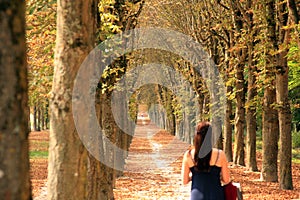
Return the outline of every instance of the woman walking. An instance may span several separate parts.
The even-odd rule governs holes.
[[[185,153],[183,158],[182,167],[182,178],[183,184],[187,184],[192,180],[191,196],[190,200],[224,200],[224,193],[222,183],[225,184],[229,183],[230,179],[230,173],[228,167],[228,163],[225,155],[223,151],[218,149],[212,148],[210,139],[212,130],[209,122],[200,122],[196,128],[196,132],[194,138],[194,147],[186,152]],[[203,152],[208,152],[208,154],[202,156]],[[209,145],[205,144],[209,140]],[[207,137],[207,140],[204,139]]]

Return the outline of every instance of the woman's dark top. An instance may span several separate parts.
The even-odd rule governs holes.
[[[219,167],[215,165],[211,166],[208,172],[203,172],[195,170],[195,166],[190,168],[190,169],[192,173],[192,183],[191,200],[224,200],[224,193],[223,188],[221,185],[220,177],[221,167]],[[216,164],[219,156],[219,151],[218,154],[215,164]]]

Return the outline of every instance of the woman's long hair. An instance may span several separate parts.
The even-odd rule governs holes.
[[[194,145],[195,149],[194,160],[196,164],[196,170],[199,171],[209,171],[210,169],[210,162],[212,150],[211,145],[208,145],[210,149],[209,150],[208,154],[203,157],[200,157],[199,159],[199,153],[202,146],[205,138],[210,129],[211,132],[211,126],[209,122],[201,122],[197,125],[196,130],[196,131],[194,139]]]

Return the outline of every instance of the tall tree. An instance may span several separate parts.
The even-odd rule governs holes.
[[[233,111],[232,113],[233,107],[232,109],[233,100],[229,97],[232,92],[233,92],[233,88],[231,85],[227,84],[226,85],[226,92],[227,96],[226,101],[226,110],[224,122],[224,138],[225,136],[224,145],[224,150],[228,161],[231,162],[233,161],[232,142],[232,138],[233,126],[231,120],[232,122],[233,115]],[[228,67],[229,65],[229,61],[227,65]],[[226,81],[228,81],[227,79]],[[229,55],[229,52],[228,53]]]
[[[235,127],[235,134],[234,159],[234,163],[241,165],[245,165],[244,152],[244,139],[245,117],[245,95],[244,86],[245,82],[244,77],[244,72],[245,52],[240,46],[238,38],[233,38],[238,41],[234,41],[237,49],[235,55],[235,56],[239,61],[235,65],[235,74],[236,82],[235,80],[236,96],[236,104]],[[233,18],[233,22],[235,26],[235,34],[237,37],[241,37],[243,26],[242,13],[239,7],[238,8],[239,3],[238,1],[232,0],[230,3],[232,11]]]
[[[257,111],[256,106],[255,99],[257,95],[257,82],[256,77],[257,69],[256,64],[254,61],[254,35],[258,31],[254,29],[255,23],[254,25],[253,11],[250,10],[254,5],[252,0],[248,0],[246,4],[245,11],[242,13],[246,13],[246,16],[244,16],[248,22],[246,27],[247,35],[247,39],[246,44],[247,42],[248,72],[248,86],[247,91],[246,114],[246,128],[247,134],[246,132],[247,137],[246,150],[247,148],[246,155],[246,165],[249,170],[254,171],[258,170],[257,166],[256,157],[256,132],[257,128],[256,111]]]
[[[28,102],[27,67],[26,56],[25,33],[25,2],[18,0],[0,0],[0,7],[0,89],[0,175],[0,198],[6,200],[32,200],[30,187],[28,143],[28,136],[29,132],[28,127],[29,113]]]
[[[291,126],[292,118],[290,105],[288,97],[288,70],[287,59],[286,54],[287,56],[287,50],[279,55],[280,60],[279,65],[280,69],[276,73],[276,98],[278,106],[279,131],[280,133],[280,146],[279,157],[280,163],[279,167],[280,177],[280,189],[293,189],[292,178],[292,141]]]
[[[112,109],[111,101],[113,92],[115,88],[115,84],[127,70],[127,55],[122,55],[111,63],[106,69],[103,74],[97,89],[98,99],[100,101],[98,107],[100,109],[99,113],[99,122],[105,136],[110,142],[122,149],[127,150],[129,149],[128,141],[122,141],[124,140],[131,140],[131,137],[124,137],[124,135],[134,133],[124,133],[115,121]],[[115,34],[121,33],[130,30],[136,26],[136,22],[144,3],[142,0],[118,0],[114,1],[106,0],[101,0],[99,4],[100,18],[100,41],[104,41],[106,39],[111,37]],[[100,180],[101,184],[101,200],[109,199],[113,199],[113,189],[116,177],[122,175],[121,171],[108,166],[102,166],[102,175]],[[103,147],[103,153],[108,162],[112,164],[112,166],[116,166],[120,169],[124,163],[125,156],[124,151],[114,151],[111,145],[107,145],[104,140]],[[126,112],[126,104],[122,103],[123,107],[121,109]],[[122,110],[117,111],[122,114]],[[129,123],[124,126],[130,126]]]
[[[76,130],[72,114],[72,109],[71,105],[73,85],[78,69],[83,61],[94,46],[95,42],[95,33],[96,31],[95,20],[97,16],[97,0],[80,0],[76,1],[58,0],[57,4],[57,31],[55,55],[55,61],[54,78],[51,97],[50,107],[51,111],[50,128],[49,160],[48,173],[48,199],[54,200],[63,199],[88,199],[87,185],[91,187],[87,182],[87,170],[88,164],[87,151],[83,145]]]
[[[254,102],[257,95],[256,82],[256,77],[255,72],[257,71],[255,65],[253,65],[253,59],[249,58],[248,84],[247,97],[246,117],[246,121],[247,141],[246,148],[247,146],[246,157],[246,165],[248,169],[252,171],[256,171],[258,170],[257,166],[256,157],[256,132],[257,128],[256,111],[256,106]],[[252,44],[249,44],[249,54],[253,51],[250,51],[253,48]]]
[[[291,128],[292,118],[290,105],[288,95],[288,75],[289,69],[287,59],[289,40],[290,42],[290,31],[282,28],[289,25],[297,25],[299,22],[299,15],[297,11],[297,7],[295,5],[295,1],[289,0],[287,3],[283,2],[278,6],[278,27],[279,25],[278,43],[279,43],[277,51],[279,52],[278,56],[278,60],[276,74],[276,100],[278,108],[279,129],[280,135],[280,146],[279,157],[280,163],[279,167],[280,179],[280,189],[293,189],[292,176],[292,145]],[[288,21],[293,22],[288,25]],[[289,12],[286,12],[287,8]],[[288,20],[290,16],[291,20]]]
[[[265,57],[266,61],[265,66],[265,84],[263,102],[262,124],[263,144],[263,164],[261,173],[261,177],[263,181],[277,182],[278,180],[277,157],[278,159],[278,143],[279,135],[278,114],[274,104],[276,103],[275,76],[276,55],[272,54],[274,50],[277,49],[276,32],[276,20],[275,13],[276,15],[275,0],[266,0],[264,8],[265,8],[264,12],[266,25],[266,30],[265,30],[267,34],[266,38]]]

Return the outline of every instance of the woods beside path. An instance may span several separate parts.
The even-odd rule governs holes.
[[[181,183],[180,173],[182,157],[185,150],[189,148],[188,144],[179,140],[164,130],[160,129],[153,125],[144,126],[140,125],[137,128],[129,150],[129,154],[126,160],[125,170],[123,175],[117,179],[114,189],[114,195],[116,200],[136,199],[137,200],[172,199],[177,200],[189,198],[190,189],[190,185],[184,186]],[[300,164],[293,163],[293,179],[295,190],[279,190],[279,183],[260,182],[260,172],[253,172],[247,171],[245,167],[240,166],[230,163],[231,174],[233,181],[241,183],[244,200],[251,199],[300,199]],[[45,186],[47,179],[47,144],[49,134],[47,130],[40,132],[30,132],[31,178],[33,189],[33,195],[35,200],[41,200],[46,199],[46,190]],[[261,153],[258,152],[258,168],[261,169]]]
[[[120,199],[163,198],[185,198],[190,189],[181,188],[179,174],[183,152],[192,144],[196,124],[200,121],[210,121],[219,148],[223,148],[231,167],[233,180],[242,184],[245,199],[299,199],[300,112],[300,0],[227,0],[190,0],[163,1],[153,0],[38,0],[34,1],[0,0],[0,179],[0,200],[32,200],[32,193],[39,197],[41,186],[43,192],[47,181],[48,200],[111,200],[115,197]],[[143,130],[147,127],[137,127],[135,138],[131,135],[142,110],[160,129]],[[51,136],[48,143],[48,132],[30,132],[50,129]],[[177,136],[185,142],[180,142],[172,136]],[[139,108],[145,104],[145,111]],[[146,137],[136,137],[140,134]]]

